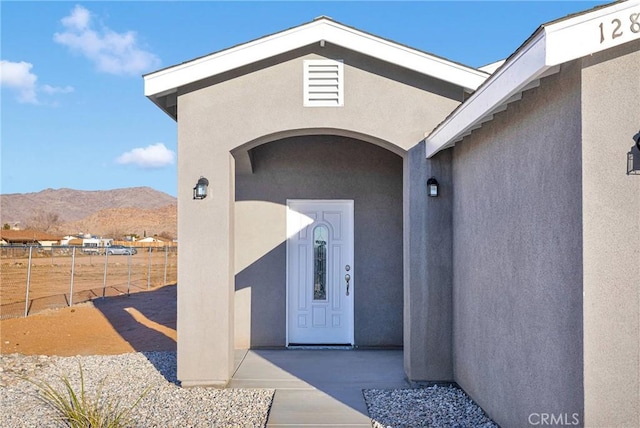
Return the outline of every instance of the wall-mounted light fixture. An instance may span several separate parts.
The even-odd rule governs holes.
[[[627,175],[640,175],[640,131],[632,137],[633,141],[635,142],[635,146],[632,146],[630,150],[627,154]]]
[[[193,189],[193,199],[202,199],[206,198],[207,194],[207,188],[209,184],[209,181],[205,178],[201,176],[198,181],[196,185]]]
[[[437,197],[439,194],[439,184],[437,180],[433,177],[432,177],[427,180],[427,186],[428,196],[431,197]]]

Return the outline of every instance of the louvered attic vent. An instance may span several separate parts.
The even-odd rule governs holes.
[[[343,62],[338,60],[304,60],[304,107],[339,107],[344,105],[343,96]]]

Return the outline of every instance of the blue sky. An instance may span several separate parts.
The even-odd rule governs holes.
[[[458,62],[477,67],[505,58],[529,37],[541,23],[596,6],[604,2],[427,2],[325,2],[21,2],[2,1],[0,5],[1,161],[1,194],[35,192],[48,188],[71,188],[85,190],[102,190],[145,185],[176,196],[176,123],[144,97],[142,74],[179,63],[307,22],[320,15],[327,15],[342,23]]]

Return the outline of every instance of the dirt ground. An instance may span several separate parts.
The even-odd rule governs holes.
[[[94,301],[60,309],[53,309],[23,318],[15,318],[0,320],[0,350],[2,354],[20,353],[27,355],[55,355],[62,356],[85,355],[106,355],[145,351],[176,351],[176,285],[158,288],[152,291],[114,297],[99,298]]]
[[[91,290],[99,290],[100,296],[106,271],[106,286],[126,291],[129,282],[131,290],[139,290],[163,285],[175,283],[177,278],[177,252],[166,253],[162,252],[143,253],[143,248],[137,255],[129,256],[116,255],[107,257],[103,255],[79,254],[73,259],[66,248],[55,248],[55,253],[49,257],[50,252],[44,251],[29,262],[22,249],[2,249],[0,276],[2,286],[0,290],[0,303],[5,310],[9,310],[6,305],[17,303],[24,304],[27,278],[30,277],[29,299],[34,301],[34,306],[38,300],[55,297],[69,299],[72,271],[73,279],[74,302],[84,301],[84,292]]]

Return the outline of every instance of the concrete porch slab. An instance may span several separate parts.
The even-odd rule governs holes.
[[[276,391],[268,422],[268,427],[293,426],[316,427],[325,426],[372,426],[366,407],[361,389],[376,388],[384,389],[393,388],[408,388],[403,369],[403,351],[392,350],[251,350],[236,352],[237,369],[229,384],[229,388],[275,388]]]

